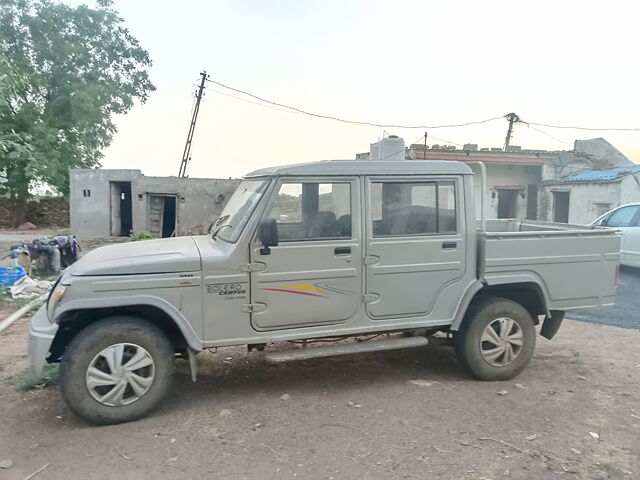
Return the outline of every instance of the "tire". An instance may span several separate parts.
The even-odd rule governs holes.
[[[136,420],[145,416],[158,406],[171,387],[174,369],[174,349],[165,333],[156,326],[137,317],[117,316],[97,321],[80,332],[71,342],[62,357],[60,368],[60,386],[62,395],[69,408],[86,421],[98,425],[116,424]]]
[[[519,374],[529,361],[534,351],[536,335],[533,318],[527,310],[516,302],[504,298],[492,297],[479,300],[471,305],[459,331],[455,336],[456,353],[466,367],[477,379],[490,381],[507,380]]]

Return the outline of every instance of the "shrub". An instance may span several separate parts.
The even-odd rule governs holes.
[[[59,376],[59,364],[46,364],[41,375],[38,379],[33,375],[32,371],[28,368],[13,376],[11,379],[16,390],[25,391],[40,387],[44,387],[58,384]]]
[[[146,231],[141,231],[143,232],[136,233],[132,233],[130,236],[130,240],[133,241],[137,241],[150,240],[154,238],[150,233]]]

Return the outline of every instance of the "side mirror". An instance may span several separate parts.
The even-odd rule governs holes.
[[[604,218],[600,223],[600,227],[601,226],[605,227],[608,226],[609,220],[608,218]]]
[[[277,223],[276,219],[268,218],[261,221],[259,228],[259,237],[263,247],[259,252],[263,255],[269,255],[271,252],[270,247],[274,246],[278,246],[279,240]]]

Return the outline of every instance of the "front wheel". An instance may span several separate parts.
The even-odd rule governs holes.
[[[460,330],[456,335],[455,345],[457,354],[471,373],[480,380],[507,380],[516,376],[528,363],[534,351],[536,333],[533,320],[529,312],[519,304],[507,299],[496,297],[478,300],[469,309]]]
[[[60,368],[60,385],[62,396],[69,407],[82,418],[97,425],[115,424],[139,419],[154,409],[170,389],[174,368],[174,350],[167,336],[157,326],[136,317],[112,317],[97,322],[82,330],[72,341],[63,356]]]

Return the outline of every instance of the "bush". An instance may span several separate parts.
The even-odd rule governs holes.
[[[25,391],[39,387],[43,387],[57,385],[59,380],[59,364],[46,364],[40,377],[37,379],[29,368],[26,369],[12,377],[11,379],[16,390]]]
[[[133,241],[137,241],[150,240],[154,238],[150,233],[146,231],[141,231],[143,232],[136,233],[132,233],[130,236],[130,240]]]

